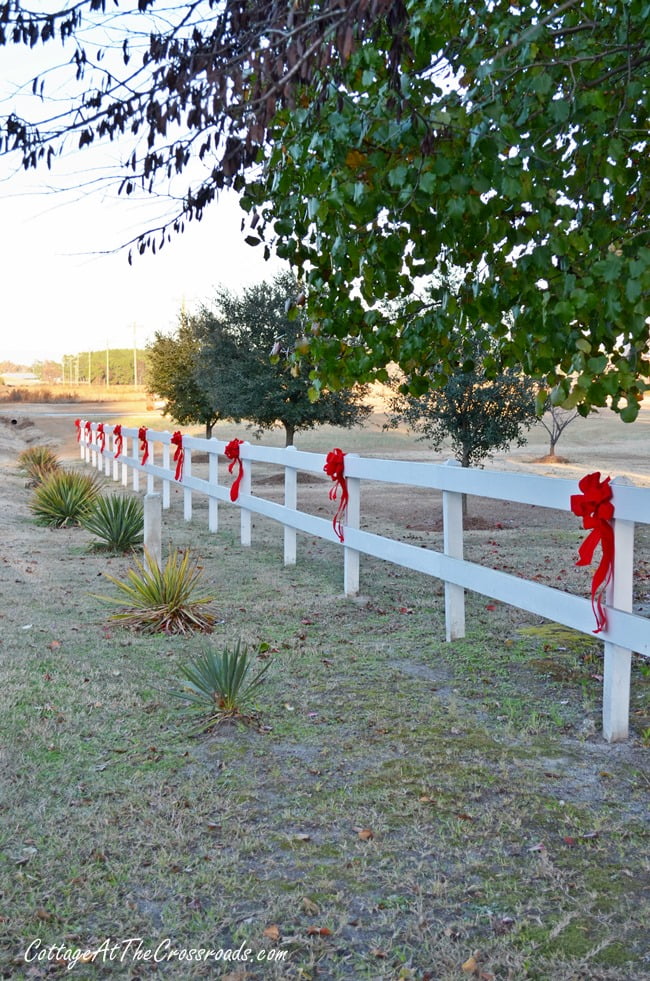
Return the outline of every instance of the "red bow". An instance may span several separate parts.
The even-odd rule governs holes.
[[[173,459],[176,463],[175,480],[182,481],[184,459],[183,436],[180,431],[175,431],[171,438],[171,444],[176,446],[176,448]]]
[[[571,496],[571,511],[582,519],[584,528],[591,531],[580,547],[577,566],[591,565],[596,547],[600,542],[602,549],[601,561],[592,578],[591,595],[592,607],[596,616],[597,628],[594,632],[598,633],[607,628],[607,620],[603,599],[606,588],[612,578],[614,557],[614,532],[611,524],[614,514],[614,508],[611,502],[612,494],[609,476],[601,481],[599,471],[587,475],[580,480],[578,484],[581,494]]]
[[[238,474],[230,489],[230,498],[233,502],[237,500],[239,493],[240,484],[243,477],[243,464],[240,458],[239,447],[244,441],[236,438],[228,443],[224,449],[224,453],[227,458],[231,460],[228,470],[231,475],[236,463],[239,467]]]
[[[92,439],[92,423],[88,419],[84,425],[84,429],[86,442],[90,443]]]
[[[75,419],[74,424],[76,428],[77,432],[77,434],[76,438],[77,442],[80,442],[81,436],[81,420],[79,419]]]
[[[106,438],[104,430],[104,424],[100,422],[97,426],[98,441],[99,447],[99,451],[103,454],[105,447],[105,440]]]
[[[147,436],[147,427],[143,426],[138,429],[138,438],[140,442],[140,449],[143,453],[141,461],[141,465],[145,465],[148,459],[149,454],[149,450]]]
[[[336,448],[328,453],[323,470],[335,482],[335,486],[330,489],[329,494],[330,500],[336,500],[338,488],[341,488],[341,498],[335,515],[332,522],[334,530],[340,541],[344,542],[342,519],[346,511],[349,498],[346,479],[344,475],[344,454],[341,449]]]
[[[122,454],[123,444],[122,427],[119,423],[113,427],[115,454],[115,460]]]

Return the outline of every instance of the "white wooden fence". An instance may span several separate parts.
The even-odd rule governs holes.
[[[442,579],[445,591],[446,639],[450,641],[465,636],[465,592],[466,588],[593,636],[595,621],[590,599],[463,560],[462,495],[466,494],[569,511],[571,495],[578,493],[577,482],[573,480],[460,468],[455,462],[435,464],[365,458],[349,453],[344,458],[349,501],[344,522],[344,543],[339,542],[331,521],[297,509],[297,475],[299,471],[322,475],[326,457],[322,454],[241,443],[240,450],[243,472],[238,499],[241,545],[251,545],[252,514],[263,515],[284,525],[284,565],[296,564],[298,531],[330,541],[343,549],[344,592],[354,596],[359,590],[360,554],[368,555]],[[635,523],[650,523],[650,489],[633,486],[623,478],[612,480],[615,546],[614,574],[606,598],[607,627],[598,637],[604,644],[603,734],[608,741],[624,740],[628,737],[631,651],[650,658],[650,619],[632,613]],[[436,552],[360,529],[362,479],[441,491],[443,510],[443,552]],[[110,426],[105,426],[105,448],[101,451],[97,424],[79,420],[80,458],[127,487],[130,470],[133,490],[140,490],[140,477],[146,477],[146,495],[153,495],[158,480],[163,491],[158,507],[168,508],[175,470],[171,433],[147,430],[148,461],[142,465],[138,429],[121,428],[122,450],[116,459],[117,439]],[[225,441],[183,436],[184,463],[182,477],[184,519],[192,520],[192,493],[206,494],[208,501],[208,527],[211,532],[218,531],[218,502],[230,502],[231,475],[226,474],[227,484],[219,482],[219,470],[230,462],[224,458]],[[253,463],[272,464],[284,468],[284,505],[252,493]],[[192,474],[192,452],[208,453],[208,480]],[[148,539],[159,549],[160,532],[151,516],[155,511],[149,511]]]

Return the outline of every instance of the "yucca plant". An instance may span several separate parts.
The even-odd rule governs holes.
[[[102,540],[93,545],[94,548],[123,552],[129,551],[142,544],[144,513],[143,504],[139,498],[122,495],[113,494],[97,497],[90,509],[81,518],[82,527]]]
[[[98,597],[102,601],[122,606],[127,604],[126,608],[111,615],[111,619],[145,633],[187,634],[193,632],[211,632],[216,616],[210,606],[214,597],[198,595],[196,588],[202,572],[196,561],[192,562],[189,551],[182,553],[177,550],[172,551],[163,567],[158,565],[145,550],[145,564],[135,560],[135,568],[128,570],[125,582],[110,575],[104,574],[120,590],[120,596]]]
[[[255,691],[261,685],[270,662],[266,662],[254,673],[253,661],[246,647],[239,640],[232,650],[226,648],[220,652],[210,649],[197,656],[187,664],[181,667],[182,680],[179,688],[170,690],[169,694],[185,701],[193,709],[206,713],[205,725],[208,727],[223,719],[242,718],[251,718],[246,711],[251,709]],[[267,645],[262,645],[260,651],[268,649]]]
[[[42,446],[28,447],[20,453],[18,459],[18,469],[36,484],[42,483],[49,475],[61,469],[61,464],[58,457],[50,448]]]
[[[99,485],[94,475],[81,472],[61,469],[52,472],[35,490],[29,505],[38,523],[52,527],[60,527],[79,524],[81,519],[88,511],[99,493]]]

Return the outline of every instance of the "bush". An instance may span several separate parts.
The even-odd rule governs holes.
[[[255,690],[259,687],[270,662],[266,663],[251,677],[253,663],[247,649],[239,640],[234,649],[218,652],[212,649],[206,651],[181,668],[183,678],[180,688],[171,690],[169,694],[184,700],[192,707],[207,714],[206,725],[211,725],[225,718],[246,717],[245,710],[250,708]],[[259,650],[267,649],[265,644]]]
[[[105,576],[120,589],[121,597],[97,597],[105,602],[121,605],[128,601],[128,607],[112,615],[111,619],[145,633],[187,634],[193,632],[211,632],[215,621],[215,614],[209,607],[214,597],[197,595],[196,587],[202,571],[196,562],[190,564],[190,552],[181,553],[176,550],[171,553],[162,569],[146,555],[147,566],[135,559],[135,569],[128,570],[126,583],[105,573]]]
[[[144,513],[143,504],[139,498],[120,495],[99,496],[93,503],[90,510],[82,516],[81,523],[86,530],[98,537],[101,541],[94,544],[94,548],[123,552],[129,551],[142,544]]]
[[[95,476],[80,472],[60,469],[52,472],[36,489],[29,506],[39,524],[54,527],[63,527],[69,525],[78,525],[99,494],[99,486]]]
[[[53,473],[61,469],[60,461],[54,452],[46,446],[35,446],[23,450],[18,457],[18,470],[27,476],[36,484],[40,484]]]

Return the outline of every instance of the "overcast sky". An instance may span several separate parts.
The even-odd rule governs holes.
[[[136,255],[129,267],[126,251],[96,254],[114,249],[147,226],[148,209],[130,205],[128,201],[98,194],[74,200],[67,194],[22,191],[20,176],[0,183],[0,282],[3,294],[0,309],[0,358],[27,364],[47,358],[59,360],[62,355],[90,349],[133,346],[133,324],[138,346],[143,346],[154,331],[173,327],[183,301],[190,310],[201,302],[209,302],[217,285],[223,284],[233,289],[274,275],[282,267],[276,259],[265,263],[260,250],[246,245],[239,229],[243,213],[232,195],[207,209],[202,222],[188,225],[184,234],[176,237],[158,254]]]
[[[120,245],[152,226],[170,209],[165,199],[134,202],[133,197],[118,196],[116,181],[108,185],[101,179],[116,172],[127,151],[110,143],[107,148],[73,151],[54,163],[54,171],[21,172],[19,157],[0,157],[0,359],[26,363],[107,346],[132,347],[134,324],[138,346],[143,346],[155,331],[174,327],[182,302],[190,309],[202,302],[209,302],[217,284],[235,288],[273,276],[284,266],[277,260],[264,261],[261,249],[246,245],[240,227],[243,214],[234,195],[228,194],[208,208],[202,221],[191,223],[156,255],[134,256],[132,267],[127,264],[127,250],[119,251]],[[33,48],[0,47],[0,116],[12,111],[31,116],[41,105],[43,113],[52,111],[52,103],[36,103],[25,95],[32,87],[20,85],[42,69],[48,58],[57,65],[68,60],[58,45]],[[64,103],[66,89],[48,74],[45,92]]]

